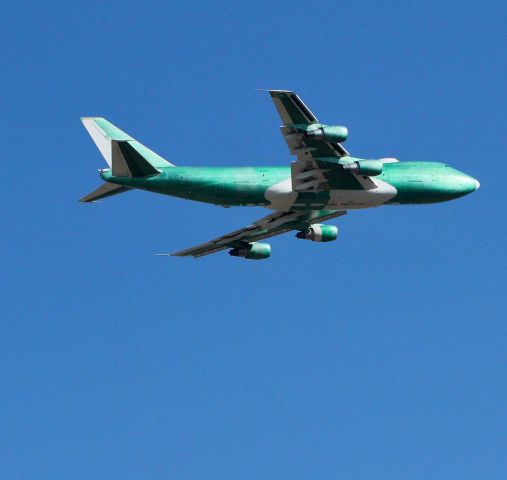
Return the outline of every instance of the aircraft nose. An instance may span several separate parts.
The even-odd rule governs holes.
[[[461,188],[464,193],[467,194],[474,192],[479,189],[480,185],[479,181],[472,177],[468,176],[465,175],[462,180],[461,183]]]

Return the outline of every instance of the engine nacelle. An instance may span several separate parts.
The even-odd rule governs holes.
[[[326,126],[324,125],[316,129],[306,132],[306,136],[314,140],[335,143],[340,143],[345,141],[348,137],[348,129],[343,126]]]
[[[383,162],[380,160],[357,160],[350,163],[342,165],[343,170],[348,173],[352,173],[361,175],[366,176],[376,176],[381,174],[383,169]]]
[[[239,248],[235,248],[229,251],[229,255],[233,256],[240,257],[247,259],[260,260],[265,259],[270,257],[271,252],[271,248],[269,244],[265,243],[258,243],[254,242],[256,243],[251,243],[244,247]]]
[[[336,240],[338,235],[338,229],[336,226],[328,225],[315,224],[310,226],[307,230],[301,231],[296,234],[296,238],[308,240],[316,242],[328,242]]]

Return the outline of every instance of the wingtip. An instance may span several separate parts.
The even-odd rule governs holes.
[[[285,94],[289,94],[293,93],[292,91],[283,89],[268,89],[260,88],[255,88],[254,90],[259,92],[263,92],[263,93],[267,92],[272,96],[276,96],[274,95],[282,93]]]
[[[101,120],[105,120],[105,118],[101,116],[83,116],[79,118],[82,123],[84,123],[87,121]]]
[[[274,97],[278,95],[279,94],[293,94],[294,92],[290,90],[280,89],[271,89],[267,91],[270,93],[271,97]]]

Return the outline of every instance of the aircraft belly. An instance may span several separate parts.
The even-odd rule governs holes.
[[[397,191],[393,186],[388,183],[378,179],[372,179],[376,188],[365,190],[322,190],[315,192],[296,192],[292,190],[292,181],[289,177],[288,179],[273,185],[266,190],[265,195],[266,200],[269,202],[268,208],[282,211],[295,210],[312,210],[327,209],[331,210],[368,208],[377,206],[383,204],[396,196]]]
[[[398,190],[388,183],[378,179],[371,178],[376,188],[365,190],[334,190],[330,191],[330,199],[327,207],[331,209],[334,207],[346,207],[347,209],[360,208],[366,208],[378,206],[385,203],[396,196]]]
[[[271,209],[283,211],[287,211],[291,210],[298,197],[298,193],[292,190],[292,181],[290,177],[267,188],[265,192],[265,198],[270,203],[267,207]]]

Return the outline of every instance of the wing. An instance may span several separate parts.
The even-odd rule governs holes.
[[[228,248],[241,248],[253,242],[285,233],[292,230],[305,230],[312,224],[345,215],[347,211],[291,211],[283,212],[277,211],[262,218],[251,225],[222,236],[203,244],[171,254],[158,254],[160,255],[183,256],[192,256],[196,258],[224,250]]]
[[[326,126],[319,123],[316,117],[294,92],[282,90],[268,90],[283,123],[280,128],[291,153],[296,155],[296,160],[291,166],[293,190],[303,192],[307,191],[311,192],[336,189],[363,189],[374,188],[374,184],[368,179],[342,172],[342,164],[352,161],[345,157],[350,157],[347,151],[339,142],[330,142],[312,137],[309,133]],[[346,131],[345,127],[339,127]]]
[[[350,156],[346,149],[339,143],[315,141],[305,137],[301,131],[301,127],[307,127],[311,125],[318,124],[317,118],[303,102],[294,92],[282,90],[269,90],[270,95],[283,123],[281,130],[290,150],[292,154],[297,154],[301,152],[300,148],[307,149],[312,149],[313,156],[318,157],[337,157]]]

